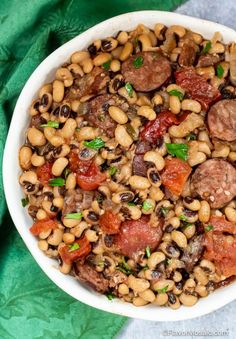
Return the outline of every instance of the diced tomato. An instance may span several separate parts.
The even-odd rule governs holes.
[[[194,68],[185,68],[178,70],[175,74],[176,82],[180,87],[184,89],[191,98],[200,102],[203,110],[208,111],[209,105],[220,99],[221,95],[219,90],[210,85],[207,81],[203,76],[197,74]]]
[[[61,258],[65,263],[70,265],[71,263],[80,259],[84,259],[91,251],[92,248],[90,243],[86,237],[85,235],[83,238],[77,240],[76,239],[74,244],[78,244],[80,248],[73,250],[73,243],[71,246],[67,245],[62,246],[59,250],[59,255],[60,253]]]
[[[135,257],[139,251],[144,251],[149,246],[151,251],[155,250],[155,249],[159,244],[161,240],[162,236],[162,221],[160,220],[159,224],[154,227],[150,225],[148,216],[143,216],[137,220],[129,220],[122,222],[119,234],[115,235],[115,243],[119,251],[124,255],[130,257]]]
[[[88,191],[93,190],[94,190],[99,187],[99,186],[102,182],[106,180],[107,176],[106,173],[101,173],[98,167],[95,163],[92,163],[86,173],[82,174],[81,173],[77,173],[76,177],[78,185],[84,190]]]
[[[118,215],[114,213],[110,210],[106,210],[104,214],[100,217],[99,222],[99,224],[103,232],[107,234],[115,234],[119,232],[120,224],[121,226],[121,221]]]
[[[226,220],[224,216],[211,216],[210,221],[209,219],[209,224],[213,226],[214,233],[215,232],[225,232],[233,234],[236,234],[236,226],[235,224],[231,222]]]
[[[188,163],[180,159],[176,158],[171,158],[173,159],[166,159],[165,162],[165,167],[163,171],[162,170],[161,178],[163,185],[167,188],[175,195],[179,195],[181,194],[185,184],[191,172],[191,168],[188,164]]]
[[[50,162],[46,162],[44,165],[37,167],[36,172],[38,179],[43,185],[47,185],[49,180],[53,177],[52,172],[51,173],[53,163]]]
[[[140,134],[141,139],[144,141],[148,141],[154,143],[157,139],[158,138],[165,134],[168,128],[173,125],[178,125],[180,122],[175,114],[174,114],[169,111],[163,111],[157,115],[156,119],[148,122],[144,127],[144,128]]]
[[[69,169],[73,172],[80,173],[82,174],[87,172],[93,161],[93,159],[85,160],[81,160],[75,150],[72,150],[69,154]]]
[[[48,219],[39,220],[37,221],[31,226],[30,231],[33,235],[37,236],[42,232],[54,229],[58,227],[57,222],[57,221],[52,219],[46,218]]]

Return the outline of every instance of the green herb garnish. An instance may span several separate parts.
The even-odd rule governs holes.
[[[145,271],[149,269],[148,265],[145,265],[142,270]]]
[[[139,69],[143,64],[143,57],[141,56],[139,56],[135,58],[132,63],[133,63],[134,67],[137,69]]]
[[[47,124],[44,124],[40,125],[40,127],[45,128],[46,127],[59,128],[59,122],[55,121],[48,121]]]
[[[126,130],[131,137],[135,140],[137,139],[137,135],[134,128],[133,128],[131,124],[127,124],[126,126]]]
[[[185,144],[167,143],[165,144],[167,149],[168,153],[181,159],[186,161],[188,158],[188,152],[189,146],[186,144]]]
[[[171,265],[172,263],[172,259],[168,258],[167,259],[167,265]]]
[[[29,201],[29,199],[28,198],[25,198],[21,199],[21,201],[22,207],[26,207],[28,205]]]
[[[208,224],[210,225],[207,225],[204,229],[206,233],[214,229],[213,225],[212,224]]]
[[[179,215],[179,219],[182,221],[187,221],[187,217],[184,215]]]
[[[67,178],[71,172],[69,168],[67,168],[63,171],[65,179],[67,179]]]
[[[138,38],[136,38],[138,37],[134,38],[133,43],[134,48],[136,48],[138,45]]]
[[[52,187],[59,186],[64,186],[65,184],[65,180],[63,178],[59,177],[58,178],[50,179],[48,183],[49,186],[54,186]]]
[[[160,289],[155,290],[159,293],[157,294],[162,294],[167,292],[169,285],[168,285]]]
[[[72,252],[80,248],[80,245],[78,243],[74,243],[69,245],[68,245],[70,249],[69,248],[68,252]]]
[[[145,250],[147,258],[148,256],[148,259],[151,255],[151,250],[149,246],[147,246]]]
[[[128,202],[128,206],[135,206],[137,205],[133,202]]]
[[[104,261],[99,261],[97,265],[102,268],[104,268],[104,264],[105,266]]]
[[[105,143],[102,139],[98,137],[99,138],[96,138],[90,141],[84,141],[83,145],[84,143],[84,147],[85,146],[92,149],[97,150],[98,150],[103,147],[104,147]]]
[[[106,294],[106,296],[108,299],[109,300],[114,300],[112,299],[116,298],[114,294],[110,293]]]
[[[79,213],[70,213],[65,215],[64,218],[67,219],[73,219],[80,220],[82,217],[82,212],[77,212]]]
[[[79,128],[74,129],[78,132],[82,129],[80,128]]]
[[[218,64],[217,66],[216,73],[217,71],[217,76],[220,80],[222,78],[224,74],[224,70],[222,66],[223,65]]]
[[[132,97],[133,95],[133,89],[132,85],[128,82],[125,84],[125,88],[127,92],[129,97]]]
[[[149,201],[145,200],[143,203],[142,207],[144,211],[148,211],[153,208],[153,206]]]
[[[202,50],[201,53],[203,55],[208,53],[212,46],[212,45],[211,41],[208,41]]]
[[[169,212],[169,208],[163,207],[161,207],[160,210],[161,214],[165,217],[168,213]]]
[[[109,175],[111,176],[115,175],[118,170],[117,167],[112,166],[112,167],[109,168]]]
[[[109,70],[110,69],[111,61],[111,60],[108,61],[102,64],[102,68],[105,70]]]
[[[119,263],[119,266],[118,264],[117,269],[123,273],[128,275],[132,273],[132,271],[130,267],[127,262],[126,262],[124,257],[123,256],[121,263]]]
[[[187,135],[186,138],[187,141],[194,140],[196,140],[197,136],[195,135],[197,134],[191,133]]]
[[[168,92],[169,95],[176,96],[181,100],[183,99],[184,95],[183,93],[177,90],[172,90]]]
[[[186,222],[184,222],[184,225],[182,227],[183,230],[187,229],[187,228],[192,226],[193,224]]]

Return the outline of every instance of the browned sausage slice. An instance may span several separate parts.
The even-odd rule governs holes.
[[[192,66],[194,63],[196,56],[196,47],[195,43],[190,40],[187,40],[184,44],[182,48],[181,52],[179,56],[178,62],[180,66]]]
[[[112,137],[117,124],[110,116],[107,109],[111,106],[119,106],[122,110],[127,111],[129,106],[126,100],[117,95],[105,94],[99,96],[98,96],[90,101],[85,103],[81,104],[79,109],[81,114],[85,114],[85,119],[93,126],[101,128],[108,136]]]
[[[127,59],[122,65],[122,70],[121,70],[126,82],[130,82],[137,91],[146,92],[159,88],[171,75],[171,70],[170,63],[167,58],[156,52],[142,52],[132,56]],[[141,57],[143,61],[142,65],[138,68],[135,68],[134,61],[137,57]]]
[[[86,264],[81,265],[77,262],[74,266],[74,268],[75,276],[81,281],[86,283],[90,285],[92,288],[101,293],[103,293],[107,292],[109,285],[109,283],[107,279],[105,279],[102,273],[98,273],[93,267],[88,264],[84,263]]]
[[[196,170],[192,177],[191,184],[191,188],[193,193],[197,193],[201,198],[207,200],[212,208],[221,208],[226,204],[233,199],[236,194],[236,170],[231,164],[224,160],[220,159],[209,159],[200,165]]]
[[[236,140],[236,100],[230,99],[225,99],[227,100],[222,100],[214,104],[211,108],[208,114],[208,124],[211,136],[227,141],[232,141]]]
[[[145,141],[141,141],[137,143],[137,146],[135,152],[135,156],[134,156],[132,165],[133,175],[146,176],[148,167],[147,162],[145,162],[143,158],[145,153],[151,150],[151,147],[149,143]]]

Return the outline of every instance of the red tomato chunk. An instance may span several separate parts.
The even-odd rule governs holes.
[[[50,162],[46,162],[44,165],[37,167],[36,172],[38,179],[43,185],[47,185],[49,180],[53,177],[52,172],[51,173],[53,163]]]
[[[37,236],[42,232],[43,232],[54,229],[58,227],[57,225],[57,221],[52,219],[48,219],[48,218],[46,219],[36,221],[32,226],[31,225],[30,231],[33,235]]]
[[[119,232],[120,224],[121,226],[121,221],[118,215],[114,214],[111,210],[106,210],[104,214],[100,217],[99,223],[100,227],[104,233],[109,234],[115,234]]]
[[[65,245],[59,249],[59,253],[61,257],[61,258],[65,263],[69,265],[73,262],[83,259],[90,253],[92,248],[90,243],[86,237],[85,235],[83,238],[76,240],[74,244],[78,244],[78,248],[74,250],[72,249],[73,243],[70,247],[69,245]]]

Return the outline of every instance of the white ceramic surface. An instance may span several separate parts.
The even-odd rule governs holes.
[[[201,299],[196,305],[190,308],[182,307],[177,310],[173,310],[169,308],[162,308],[155,306],[135,307],[131,304],[125,303],[117,299],[111,301],[82,284],[72,277],[64,275],[56,268],[56,262],[48,258],[38,249],[35,237],[31,235],[28,229],[32,225],[32,220],[27,214],[27,210],[22,208],[20,202],[23,195],[22,191],[18,183],[18,178],[20,171],[18,160],[18,149],[24,141],[24,133],[29,121],[28,109],[40,86],[44,83],[53,79],[56,68],[66,61],[74,51],[84,49],[95,39],[110,36],[121,30],[130,30],[136,27],[137,24],[142,23],[152,28],[156,22],[161,22],[167,25],[178,24],[182,25],[202,34],[207,38],[211,38],[215,31],[220,31],[223,35],[225,42],[236,41],[236,32],[230,28],[211,22],[174,13],[155,11],[141,11],[120,15],[105,21],[93,27],[81,34],[62,46],[45,59],[37,68],[33,73],[25,85],[20,95],[15,108],[10,127],[4,153],[3,164],[3,179],[6,199],[11,216],[17,229],[29,250],[42,269],[55,284],[70,295],[76,299],[91,306],[110,312],[131,317],[157,321],[172,321],[188,319],[208,313],[219,308],[235,299],[236,293],[236,283],[216,291],[206,298]]]

